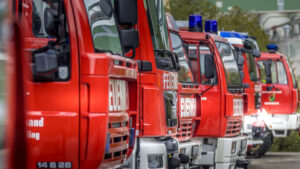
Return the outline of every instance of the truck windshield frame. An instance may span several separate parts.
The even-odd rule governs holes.
[[[102,53],[107,52],[118,55],[122,55],[123,53],[119,32],[116,21],[114,12],[113,7],[110,0],[83,0],[85,6],[86,12],[89,22],[90,29],[94,46],[95,52],[98,53]],[[100,3],[103,3],[103,7],[105,7],[105,10],[102,10],[101,7]]]
[[[154,49],[155,50],[161,50],[166,51],[164,50],[170,51],[169,38],[167,23],[167,22],[164,9],[164,5],[162,0],[144,0],[144,3],[147,13],[148,20],[151,33],[152,41]]]
[[[170,32],[170,37],[172,44],[173,51],[178,55],[180,69],[178,72],[178,80],[179,82],[188,83],[192,83],[196,82],[194,80],[193,74],[190,67],[188,60],[187,62],[186,54],[183,46],[183,42],[180,36],[177,32],[171,31]]]
[[[229,44],[223,42],[215,41],[215,43],[216,45],[222,61],[225,73],[227,85],[228,88],[241,88],[242,86],[242,81],[237,64],[236,59],[234,55],[233,50]],[[227,53],[224,52],[227,51]]]

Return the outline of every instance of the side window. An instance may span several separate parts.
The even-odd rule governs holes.
[[[25,49],[31,52],[32,58],[31,62],[32,66],[33,80],[37,82],[69,81],[71,77],[71,63],[70,46],[68,26],[67,22],[67,18],[64,10],[59,13],[59,9],[65,9],[64,8],[64,4],[57,1],[30,0],[29,2],[32,2],[32,6],[31,17],[29,13],[27,18],[27,13],[23,13],[24,17],[24,22],[28,22],[24,25],[31,29],[32,29],[32,33],[35,38],[30,37],[33,35],[26,35],[26,43],[30,43],[34,42],[35,45],[31,48]],[[60,18],[59,23],[53,20],[48,20],[49,24],[44,19],[45,12],[49,18]],[[48,25],[48,29],[44,28],[47,23]],[[40,40],[40,38],[46,38],[46,40]],[[47,40],[52,43],[46,44]]]
[[[199,46],[200,62],[200,75],[201,83],[203,84],[210,85],[214,83],[215,79],[211,78],[212,79],[207,79],[205,75],[205,56],[207,55],[211,55],[213,57],[212,53],[209,47],[210,46],[205,45],[201,45]]]
[[[277,75],[276,71],[277,73],[276,68],[276,64],[277,63],[273,62],[271,64],[271,76],[272,82],[273,84],[277,84],[278,82]]]
[[[259,78],[258,76],[256,67],[255,62],[253,56],[249,53],[245,53],[246,55],[246,61],[249,71],[248,69],[251,81],[255,81]]]
[[[282,62],[278,61],[275,63],[277,63],[277,67],[278,79],[278,83],[281,84],[288,84],[286,72],[284,66]]]
[[[199,77],[200,77],[198,68],[199,68],[198,62],[197,51],[197,45],[195,44],[186,44],[188,45],[188,49],[189,61],[193,75],[194,79],[194,81],[199,82]]]
[[[177,54],[179,59],[179,63],[180,69],[178,73],[178,80],[181,82],[192,82],[194,81],[192,73],[187,61],[185,53],[183,46],[182,41],[179,35],[175,33],[171,32],[170,34],[172,43],[173,51]]]
[[[264,83],[266,83],[266,76],[265,67],[263,61],[258,61],[258,67],[260,74],[261,78],[261,82]]]
[[[291,74],[293,82],[293,87],[296,88],[297,88],[297,84],[294,72],[293,71],[291,65],[287,59],[287,65],[288,63],[289,70]]]
[[[34,36],[38,38],[46,38],[50,36],[46,33],[46,32],[44,28],[44,10],[49,7],[51,6],[45,2],[41,0],[33,0],[32,9],[32,31]]]

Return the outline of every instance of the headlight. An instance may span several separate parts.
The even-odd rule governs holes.
[[[148,168],[162,168],[163,166],[163,155],[149,155],[148,158]]]
[[[193,157],[198,155],[199,153],[199,146],[198,145],[194,145],[192,148],[192,152],[191,156]]]
[[[242,99],[233,99],[233,115],[236,116],[242,116],[244,112],[244,104]]]
[[[236,153],[236,147],[237,143],[236,142],[232,142],[231,150],[231,154],[232,154]]]
[[[195,117],[196,115],[196,109],[197,105],[196,98],[192,98],[184,97],[182,95],[181,102],[181,117]]]

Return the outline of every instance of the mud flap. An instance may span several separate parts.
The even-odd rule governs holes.
[[[250,165],[250,160],[238,160],[236,163],[236,168],[239,168],[248,169],[248,168]]]

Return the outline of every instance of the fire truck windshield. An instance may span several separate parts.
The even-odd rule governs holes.
[[[92,36],[95,50],[97,52],[109,52],[120,55],[122,54],[122,49],[119,35],[114,15],[112,6],[111,1],[103,0],[83,0],[85,5],[90,26]]]
[[[171,32],[170,31],[170,35],[172,43],[173,50],[176,54],[177,53],[179,59],[179,63],[180,69],[178,73],[178,81],[181,82],[194,82],[194,80],[193,75],[189,66],[188,63],[183,46],[183,45],[182,41],[180,37],[177,33]]]
[[[144,0],[144,4],[147,11],[149,26],[150,24],[151,35],[154,49],[157,50],[165,50],[170,51],[169,40],[169,38],[167,26],[167,22],[164,9],[163,0]]]
[[[230,45],[222,42],[215,42],[222,60],[224,66],[227,83],[228,88],[232,88],[241,87],[242,83],[242,82],[239,71],[234,54],[232,49]]]

